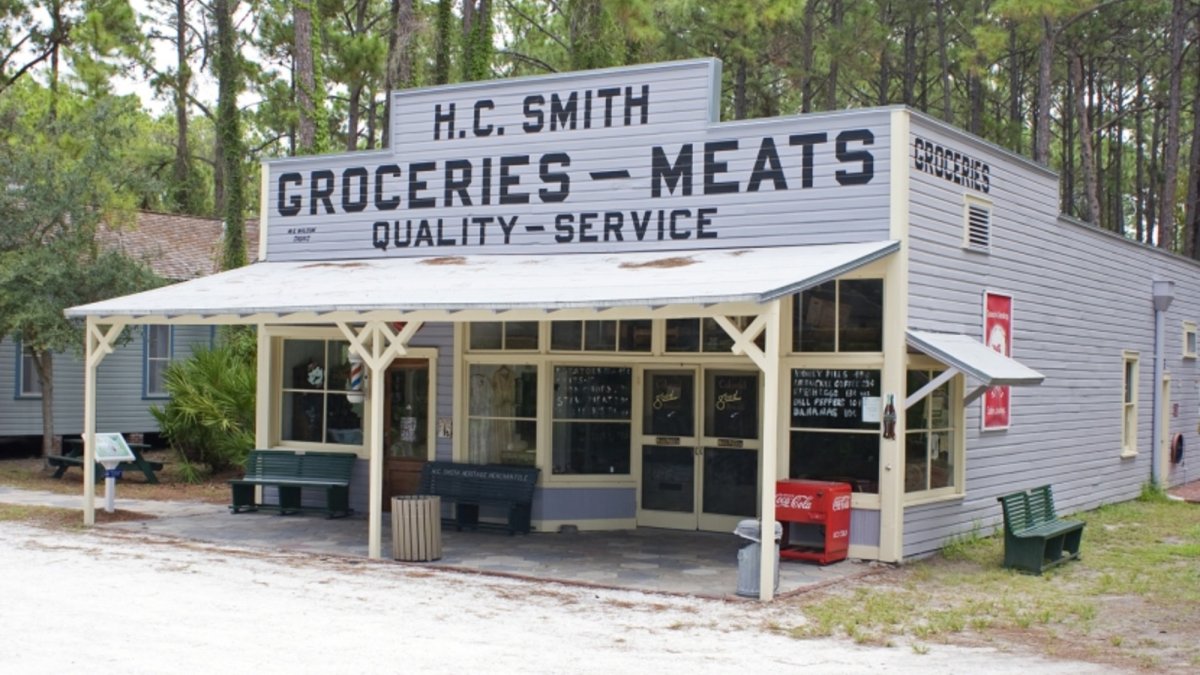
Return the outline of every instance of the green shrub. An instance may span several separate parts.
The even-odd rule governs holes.
[[[255,441],[256,339],[253,330],[224,332],[222,343],[212,348],[197,348],[191,357],[171,364],[165,373],[165,386],[172,399],[162,408],[152,407],[151,411],[157,420],[162,433],[178,453],[183,465],[182,475],[189,480],[201,480],[205,472],[219,472],[242,464]]]

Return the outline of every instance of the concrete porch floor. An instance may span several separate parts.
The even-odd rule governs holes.
[[[730,533],[691,532],[649,528],[604,532],[538,533],[511,536],[503,532],[482,530],[458,532],[451,526],[443,526],[443,558],[430,563],[399,562],[395,564],[508,576],[536,580],[705,597],[734,598],[737,588],[737,553],[745,541]],[[280,516],[270,512],[231,514],[224,505],[189,502],[162,502],[118,499],[117,508],[155,515],[154,519],[105,524],[101,527],[270,551],[298,551],[336,556],[367,557],[368,522],[363,514],[331,520],[315,514]],[[778,596],[785,596],[870,573],[878,564],[849,560],[825,566],[796,561],[782,561]],[[82,497],[0,488],[0,501],[81,508]],[[384,513],[382,551],[384,559],[392,559],[390,516]],[[97,511],[103,510],[103,499],[97,499]]]

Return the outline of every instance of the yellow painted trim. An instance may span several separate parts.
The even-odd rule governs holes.
[[[260,165],[260,191],[259,236],[257,260],[261,261],[266,260],[267,251],[269,216],[269,183],[270,175],[268,163],[263,161]]]
[[[852,559],[872,560],[876,560],[880,559],[880,548],[877,546],[862,545],[850,544],[848,550],[848,557]]]
[[[1124,459],[1136,457],[1138,453],[1138,442],[1140,407],[1140,353],[1132,350],[1122,350],[1121,420],[1120,457]],[[1125,373],[1130,362],[1134,363],[1133,374],[1131,403],[1125,402]],[[1129,427],[1129,416],[1126,412],[1126,406],[1132,406],[1132,431]],[[1133,444],[1126,444],[1127,439],[1131,440]]]
[[[891,114],[890,201],[889,232],[891,238],[900,242],[900,250],[885,259],[887,269],[884,294],[884,359],[881,377],[881,393],[884,400],[891,395],[900,402],[904,401],[907,362],[908,270],[910,200],[909,147],[911,140],[909,111],[897,108]],[[903,556],[903,522],[904,510],[903,442],[905,431],[905,414],[898,414],[894,440],[880,439],[880,542],[878,559],[887,562],[899,562]]]
[[[466,455],[466,423],[465,418],[467,397],[469,388],[468,369],[465,359],[465,342],[467,335],[466,324],[456,322],[453,326],[453,357],[454,371],[452,377],[452,430],[451,457],[452,461],[461,462],[465,461]]]

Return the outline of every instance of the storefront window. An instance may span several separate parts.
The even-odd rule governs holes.
[[[532,466],[536,463],[537,399],[537,367],[530,365],[511,365],[473,364],[469,366],[468,455],[470,462],[480,464],[494,463]]]
[[[790,460],[789,478],[837,481],[850,483],[854,492],[877,493],[879,476],[880,370],[791,369]]]
[[[953,487],[955,480],[955,456],[954,429],[951,392],[951,384],[947,382],[913,405],[906,411],[905,457],[905,492],[914,492]],[[907,391],[910,396],[929,383],[939,373],[923,370],[909,370],[907,374]]]
[[[551,351],[607,351],[650,352],[652,325],[651,320],[589,320],[587,321],[556,321],[551,323]]]
[[[282,440],[353,445],[362,445],[363,439],[362,403],[352,404],[347,399],[347,384],[349,372],[349,343],[342,341],[307,340],[285,340],[283,344],[283,378],[280,431]]]
[[[631,408],[632,369],[624,367],[559,366],[554,368],[553,441],[553,470],[555,474],[629,474],[631,463]]]
[[[829,281],[794,296],[793,352],[881,352],[883,329],[883,282],[879,279]]]

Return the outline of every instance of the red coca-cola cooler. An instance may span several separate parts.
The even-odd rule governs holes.
[[[781,558],[812,561],[823,565],[845,559],[848,555],[851,505],[851,486],[847,483],[795,479],[778,481],[776,487],[776,519],[783,525],[783,537],[781,541]]]

